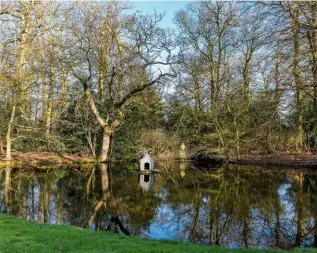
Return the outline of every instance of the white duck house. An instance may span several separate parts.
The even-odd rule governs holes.
[[[140,166],[140,170],[143,171],[150,171],[154,170],[154,161],[150,155],[146,152],[147,153],[144,153],[142,158],[139,160]]]

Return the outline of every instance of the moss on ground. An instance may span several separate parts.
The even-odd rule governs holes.
[[[234,252],[238,253],[265,252],[284,252],[279,250],[231,249],[227,249],[219,247],[213,247],[183,243],[174,241],[162,241],[145,239],[135,236],[123,236],[107,232],[96,232],[76,227],[61,225],[38,224],[4,214],[0,214],[0,252],[17,253],[21,252],[25,253],[34,252],[86,252],[95,253],[99,252],[108,253],[118,253],[131,252],[140,253],[144,252],[149,253],[179,253],[183,252],[202,253]],[[311,249],[296,249],[292,252],[307,252],[305,253],[317,252],[317,250]]]

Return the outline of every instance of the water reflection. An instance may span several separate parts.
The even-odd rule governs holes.
[[[150,190],[154,183],[154,174],[140,174],[139,179],[139,185],[143,190],[143,192],[148,192]]]
[[[317,174],[312,172],[295,171],[257,170],[251,167],[226,167],[207,173],[186,168],[182,165],[167,166],[169,173],[140,175],[122,165],[111,168],[109,164],[104,164],[97,168],[74,169],[60,168],[48,170],[38,170],[7,168],[0,169],[0,201],[1,211],[39,222],[70,224],[96,230],[112,231],[124,234],[141,235],[152,238],[165,238],[211,245],[215,244],[227,247],[250,247],[291,248],[297,246],[317,246]]]

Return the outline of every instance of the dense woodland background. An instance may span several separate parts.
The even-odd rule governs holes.
[[[101,155],[103,160],[108,160],[110,156],[120,159],[135,158],[146,149],[161,158],[177,157],[181,144],[185,143],[187,155],[205,152],[236,158],[244,154],[298,153],[315,151],[317,132],[317,2],[192,2],[175,14],[176,30],[159,27],[164,15],[158,13],[152,16],[136,12],[128,2],[78,2],[2,1],[0,7],[0,151],[7,159],[11,159],[11,151],[30,152],[42,152],[47,151],[94,156]]]

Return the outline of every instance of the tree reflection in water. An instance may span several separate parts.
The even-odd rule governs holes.
[[[140,175],[123,165],[102,164],[97,168],[79,168],[75,169],[59,168],[45,170],[7,167],[0,170],[0,201],[1,211],[38,222],[59,223],[70,224],[96,230],[112,231],[124,234],[142,235],[148,237],[173,239],[211,245],[215,244],[227,247],[252,247],[291,248],[297,246],[317,246],[317,173],[307,171],[262,169],[251,167],[224,167],[212,172],[207,173],[175,165],[167,166],[170,172],[152,175]]]

